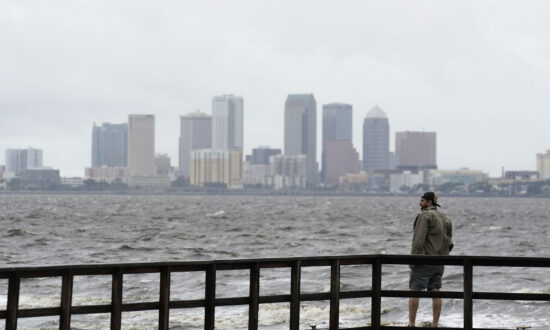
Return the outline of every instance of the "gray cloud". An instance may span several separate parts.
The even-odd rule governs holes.
[[[90,161],[91,125],[95,122],[124,122],[129,113],[154,113],[157,119],[157,151],[169,153],[177,162],[178,116],[198,109],[209,112],[213,95],[228,93],[243,95],[245,103],[245,152],[260,144],[283,147],[283,106],[287,93],[313,92],[317,100],[319,120],[323,103],[346,102],[354,104],[354,146],[361,152],[361,128],[364,115],[376,102],[388,113],[391,131],[412,130],[438,131],[438,161],[441,168],[470,167],[499,174],[501,166],[511,169],[535,169],[535,154],[550,148],[546,126],[550,119],[548,92],[550,67],[549,24],[550,3],[542,1],[345,1],[276,1],[167,1],[155,3],[147,1],[53,1],[43,2],[6,0],[0,4],[0,164],[5,148],[33,146],[44,149],[46,163],[62,169],[62,175],[81,175]]]

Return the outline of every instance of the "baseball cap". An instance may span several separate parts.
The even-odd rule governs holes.
[[[442,207],[437,203],[438,197],[434,192],[426,192],[420,197],[426,200],[431,200],[433,204],[434,205],[438,207]]]

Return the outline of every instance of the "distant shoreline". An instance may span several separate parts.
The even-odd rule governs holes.
[[[0,191],[0,195],[106,195],[125,195],[129,196],[136,195],[150,195],[161,196],[161,195],[174,196],[267,196],[275,197],[280,196],[307,196],[330,197],[388,197],[393,198],[408,197],[415,198],[419,196],[410,194],[374,193],[356,192],[358,193],[326,191],[310,191],[306,190],[298,191],[279,191],[255,189],[228,189],[226,190],[188,190],[166,191],[142,190],[108,191],[84,191],[62,190],[31,190],[9,191]],[[440,193],[439,197],[454,198],[550,198],[548,195],[527,195],[513,196],[482,194],[478,195],[474,194],[448,194]]]

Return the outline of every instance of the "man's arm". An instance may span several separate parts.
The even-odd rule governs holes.
[[[418,218],[414,231],[411,249],[411,254],[417,254],[424,255],[425,253],[424,245],[428,231],[428,221],[427,217],[430,215],[426,214],[421,214]]]

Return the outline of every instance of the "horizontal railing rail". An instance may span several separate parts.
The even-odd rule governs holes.
[[[0,319],[5,319],[5,329],[16,329],[18,318],[59,316],[59,329],[70,329],[72,315],[110,313],[110,329],[121,329],[122,312],[148,311],[155,310],[159,312],[158,329],[168,329],[170,309],[204,308],[204,329],[214,329],[216,307],[248,305],[249,311],[248,329],[258,329],[259,304],[271,303],[290,303],[289,329],[299,329],[300,303],[307,301],[330,301],[329,329],[339,329],[339,305],[341,299],[371,298],[371,326],[353,329],[403,329],[404,327],[381,325],[381,297],[405,298],[411,297],[463,299],[464,309],[464,327],[459,329],[473,330],[473,300],[511,300],[550,301],[550,293],[473,292],[473,267],[541,267],[550,268],[550,258],[501,257],[481,256],[430,256],[408,255],[356,255],[344,256],[279,258],[149,263],[103,264],[70,265],[35,267],[0,267],[0,279],[8,279],[7,305],[5,310],[0,310]],[[399,290],[382,290],[382,265],[396,265],[401,264],[437,264],[463,267],[464,291],[442,291],[434,292]],[[19,308],[20,285],[23,278],[62,277],[60,307],[30,308]],[[72,305],[73,293],[73,283],[75,276],[91,276],[96,275],[111,275],[111,303],[107,305]],[[129,274],[141,274],[155,273],[160,275],[159,299],[155,301],[131,303],[123,303],[123,276]],[[205,286],[204,299],[174,300],[170,298],[171,274],[184,272],[205,272]],[[222,298],[216,297],[216,272],[228,270],[249,270],[249,296]],[[260,296],[260,271],[268,268],[290,268],[290,278],[291,286],[289,294]],[[368,265],[372,267],[372,284],[369,290],[342,291],[340,287],[340,268],[348,265]],[[301,272],[304,267],[330,266],[330,292],[301,293]]]

